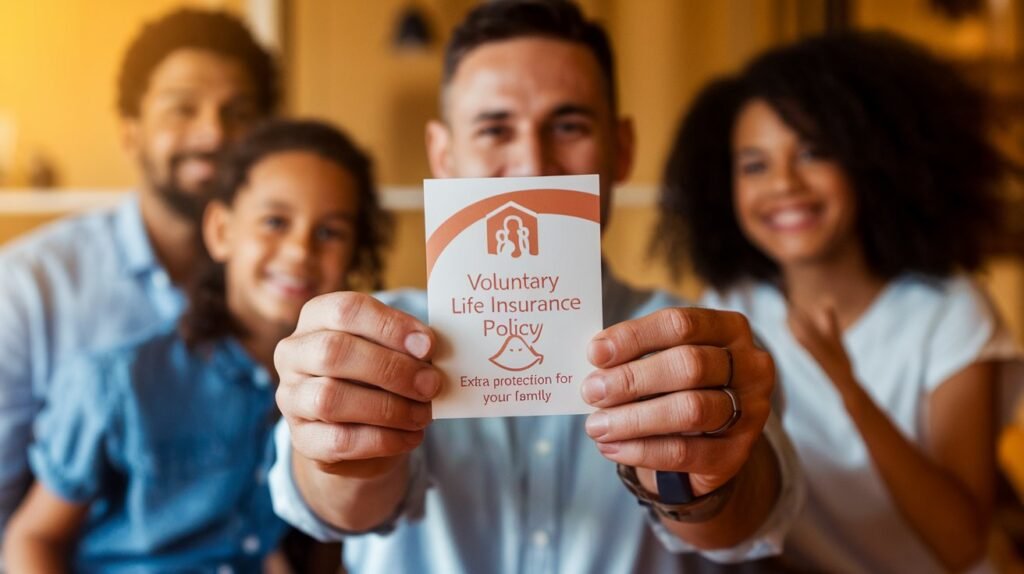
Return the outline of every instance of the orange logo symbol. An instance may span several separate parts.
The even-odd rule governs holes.
[[[543,362],[543,355],[537,353],[520,335],[511,335],[504,342],[501,348],[489,360],[498,367],[511,371],[521,371]]]
[[[518,258],[526,254],[533,255],[538,255],[537,214],[513,202],[508,202],[501,207],[493,211],[486,216],[488,245],[486,250],[489,254],[507,256],[513,258]]]

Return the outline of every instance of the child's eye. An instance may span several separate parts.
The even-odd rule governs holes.
[[[264,228],[271,230],[279,230],[285,228],[287,223],[285,217],[274,215],[262,217],[261,224]]]
[[[350,234],[348,230],[340,227],[318,227],[315,233],[316,239],[322,241],[346,241],[350,238]]]
[[[196,107],[188,102],[179,102],[171,106],[168,110],[168,115],[175,119],[189,119],[196,115]]]
[[[738,167],[739,173],[743,175],[753,175],[761,173],[765,171],[765,163],[761,161],[749,161],[745,162],[741,162]]]

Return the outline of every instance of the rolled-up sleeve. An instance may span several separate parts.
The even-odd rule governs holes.
[[[383,523],[372,529],[365,532],[353,532],[338,528],[323,520],[314,513],[299,491],[292,472],[292,453],[290,431],[286,421],[280,420],[275,430],[276,461],[270,472],[269,482],[274,510],[277,515],[295,527],[320,541],[340,541],[346,538],[370,533],[386,534],[394,529],[401,519],[421,517],[428,483],[422,457],[419,451],[414,451],[410,458],[410,481],[406,492],[395,513]]]
[[[52,381],[46,406],[37,419],[35,425],[35,441],[29,449],[29,461],[36,480],[55,494],[70,502],[83,503],[94,499],[102,490],[110,468],[109,446],[111,442],[112,418],[118,399],[116,391],[127,372],[106,361],[84,356],[69,361],[57,371]]]
[[[33,394],[32,343],[39,333],[33,333],[30,328],[34,307],[38,307],[37,291],[28,279],[24,266],[8,257],[0,257],[0,269],[4,269],[0,283],[0,366],[0,536],[6,523],[21,500],[31,480],[27,456],[28,447],[32,439],[32,422],[42,403]]]
[[[655,534],[668,550],[677,553],[697,552],[712,561],[722,563],[734,563],[758,559],[780,554],[786,537],[803,506],[805,494],[805,487],[798,457],[774,412],[767,421],[764,432],[776,455],[780,474],[780,492],[775,505],[764,523],[751,537],[731,548],[715,550],[700,550],[675,536],[657,519],[651,518],[649,522]]]

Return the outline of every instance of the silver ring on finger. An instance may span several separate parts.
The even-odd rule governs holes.
[[[714,430],[701,433],[707,437],[714,437],[723,434],[732,428],[740,418],[742,413],[738,394],[732,389],[726,386],[722,386],[712,390],[718,390],[725,393],[730,398],[732,409],[732,413],[729,419],[721,426]]]
[[[728,365],[728,375],[725,383],[722,388],[730,387],[733,381],[734,371],[734,360],[732,352],[728,347],[721,347],[726,354]]]

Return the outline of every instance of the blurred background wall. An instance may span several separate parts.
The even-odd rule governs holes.
[[[0,244],[53,217],[113,201],[136,180],[132,165],[121,153],[114,103],[116,75],[125,46],[146,21],[183,4],[230,10],[250,20],[280,52],[286,93],[285,114],[328,118],[346,129],[374,154],[386,201],[399,218],[398,234],[388,262],[388,287],[424,285],[422,217],[418,185],[429,174],[423,151],[423,123],[436,112],[442,46],[451,27],[476,0],[116,0],[35,0],[0,2]],[[617,203],[603,248],[615,270],[638,284],[662,287],[693,296],[701,289],[696,280],[670,281],[661,265],[645,257],[656,212],[653,206],[662,163],[678,119],[698,89],[714,76],[735,70],[763,48],[838,27],[887,28],[960,62],[967,73],[1000,94],[1010,120],[1000,135],[1011,149],[1024,148],[1021,46],[1024,41],[1020,1],[998,0],[582,0],[584,10],[607,25],[616,49],[623,112],[636,120],[639,146],[633,178],[617,193]],[[1019,258],[1011,253],[993,261],[984,277],[1018,336],[1024,335],[1024,271]],[[400,48],[395,41],[401,22],[410,18],[426,25],[426,41]]]

